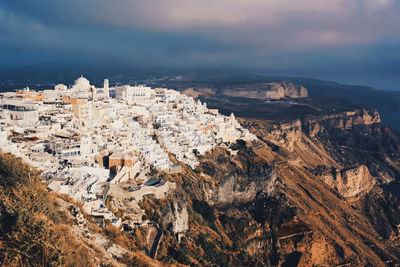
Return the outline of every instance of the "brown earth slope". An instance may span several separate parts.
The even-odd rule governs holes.
[[[80,205],[65,197],[49,193],[40,180],[38,172],[20,160],[11,155],[0,152],[0,266],[161,266],[161,263],[151,259],[140,252],[131,249],[131,243],[125,235],[111,225],[106,225],[103,229],[99,227],[81,212]]]
[[[160,260],[191,265],[212,266],[242,266],[247,264],[253,266],[312,266],[352,265],[363,266],[397,266],[400,261],[399,234],[397,226],[400,222],[400,211],[398,198],[383,187],[399,180],[399,137],[380,122],[379,115],[373,110],[355,110],[351,112],[310,117],[300,120],[283,122],[244,119],[240,122],[259,137],[260,141],[249,143],[242,141],[229,145],[230,149],[218,148],[201,157],[201,166],[195,170],[186,167],[184,173],[171,176],[178,184],[183,193],[179,198],[169,197],[170,202],[186,202],[189,215],[189,230],[175,238],[171,235],[165,239],[159,256]],[[233,155],[231,150],[239,152]]]
[[[0,216],[1,222],[0,249],[1,261],[8,265],[78,265],[83,262],[87,265],[140,265],[181,264],[195,266],[329,266],[341,265],[358,266],[397,266],[400,261],[399,233],[400,215],[399,201],[394,188],[400,177],[400,137],[380,122],[379,116],[375,111],[361,109],[312,116],[286,121],[273,121],[244,119],[240,122],[260,139],[253,142],[238,141],[213,150],[199,157],[201,164],[195,170],[185,165],[181,173],[170,174],[154,171],[153,176],[176,182],[176,187],[166,198],[158,199],[151,195],[145,196],[138,206],[146,211],[144,217],[152,222],[152,229],[136,228],[126,232],[117,230],[107,223],[100,229],[97,222],[81,212],[78,205],[47,192],[39,180],[38,173],[9,155],[0,154],[0,167],[1,183]],[[155,262],[141,253],[149,248],[148,236],[156,231],[162,233]],[[121,214],[130,208],[128,201],[125,207],[118,207]],[[33,237],[33,246],[26,246]]]

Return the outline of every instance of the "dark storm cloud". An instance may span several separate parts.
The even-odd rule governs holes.
[[[1,51],[0,56],[13,51],[20,51],[23,57],[33,58],[53,54],[60,58],[63,54],[68,61],[72,59],[84,61],[91,60],[121,62],[125,64],[164,65],[170,64],[177,65],[187,65],[207,61],[207,57],[216,60],[220,57],[220,53],[226,54],[226,49],[232,47],[228,44],[221,45],[219,41],[211,36],[189,32],[183,32],[141,29],[109,22],[102,21],[100,15],[93,15],[99,7],[95,5],[93,10],[88,3],[83,4],[78,1],[72,1],[66,4],[53,1],[14,1],[0,6],[0,45]],[[3,64],[9,64],[8,60],[3,60]]]
[[[300,0],[296,1],[282,0],[171,0],[167,1],[157,0],[138,1],[132,0],[71,0],[67,1],[51,0],[0,0],[0,67],[53,61],[64,62],[82,62],[95,61],[104,64],[111,62],[115,64],[181,66],[233,66],[239,68],[262,68],[274,71],[303,73],[312,75],[341,74],[392,73],[398,68],[400,45],[400,31],[399,0]]]

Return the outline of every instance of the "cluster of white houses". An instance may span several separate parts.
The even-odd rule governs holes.
[[[71,87],[60,84],[55,86],[54,90],[33,91],[28,88],[17,92],[8,92],[0,94],[0,141],[2,150],[17,155],[35,167],[41,169],[50,189],[60,193],[69,195],[75,199],[84,202],[92,213],[104,209],[104,196],[111,185],[127,183],[139,184],[147,180],[147,173],[150,167],[165,171],[179,171],[179,165],[171,163],[171,155],[181,162],[195,168],[198,163],[197,154],[202,154],[218,145],[228,142],[233,142],[238,139],[251,140],[255,137],[240,126],[233,114],[229,117],[219,114],[217,110],[208,109],[206,105],[174,90],[162,88],[153,89],[145,86],[127,86],[109,87],[109,81],[105,79],[103,88],[97,88],[83,77],[79,77]]]

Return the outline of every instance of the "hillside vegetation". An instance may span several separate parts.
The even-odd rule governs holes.
[[[88,232],[84,237],[82,231],[76,224],[76,218],[70,214],[80,212],[79,205],[66,198],[50,193],[40,180],[39,172],[12,155],[0,152],[0,266],[143,266],[158,266],[158,263],[139,252],[135,252],[136,248],[131,246],[134,240],[128,240],[125,234],[121,232],[111,225],[107,225],[103,230],[85,218],[83,223]],[[107,251],[107,247],[114,247],[116,251],[122,253],[122,256],[112,255]]]
[[[0,253],[1,261],[4,266],[37,265],[79,265],[83,264],[87,266],[92,264],[88,251],[69,234],[69,228],[65,223],[66,215],[58,209],[58,204],[53,195],[49,194],[46,188],[39,180],[38,173],[20,160],[10,155],[1,153],[0,156]]]

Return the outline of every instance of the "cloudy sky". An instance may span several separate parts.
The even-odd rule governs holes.
[[[396,0],[212,0],[56,0],[0,0],[0,68],[4,68],[45,63],[85,63],[156,67],[232,67],[240,69],[265,70],[266,72],[317,77],[363,84],[368,84],[385,89],[399,89],[400,75],[400,1]]]

